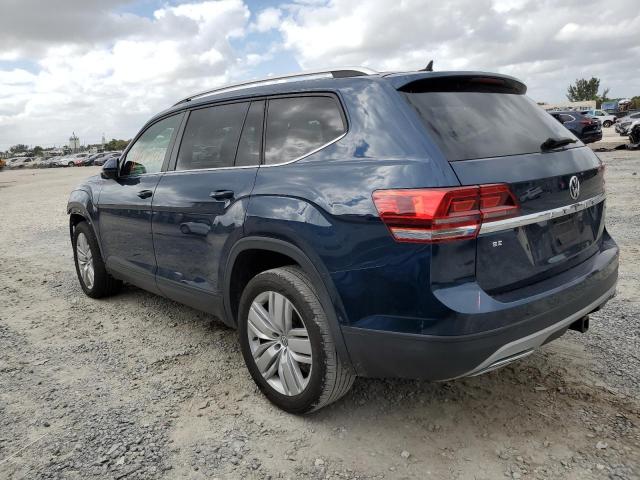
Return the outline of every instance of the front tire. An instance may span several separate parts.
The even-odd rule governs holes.
[[[603,122],[603,127],[608,128],[612,125],[612,122],[608,120]]]
[[[101,298],[115,294],[120,288],[122,283],[110,275],[107,271],[99,249],[96,237],[92,229],[85,221],[78,223],[74,230],[73,241],[74,260],[78,279],[82,288],[86,295],[93,298]]]
[[[343,365],[337,354],[325,313],[309,277],[299,267],[287,266],[266,271],[255,276],[247,285],[240,299],[238,323],[239,339],[242,353],[249,372],[259,388],[270,401],[287,412],[299,414],[317,410],[339,399],[349,391],[355,378],[351,369]]]

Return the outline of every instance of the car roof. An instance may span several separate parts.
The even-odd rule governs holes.
[[[255,82],[266,82],[237,88],[233,85],[226,87],[220,87],[221,91],[209,93],[194,94],[191,99],[185,99],[154,116],[148,123],[152,122],[161,117],[171,113],[211,103],[247,99],[258,97],[296,93],[305,93],[327,91],[338,91],[343,88],[348,88],[357,83],[367,82],[384,83],[390,84],[394,89],[399,89],[414,81],[431,78],[477,77],[498,78],[518,82],[526,92],[525,84],[517,78],[501,74],[477,71],[409,71],[405,72],[386,72],[338,77],[316,78],[292,78],[282,82],[266,83],[271,80],[267,78]]]

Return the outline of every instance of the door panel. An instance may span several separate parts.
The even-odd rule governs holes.
[[[120,174],[116,180],[107,181],[100,194],[98,203],[101,238],[107,266],[110,271],[120,278],[155,293],[159,293],[155,282],[156,262],[154,253],[151,226],[153,195],[161,177],[163,165],[167,164],[170,151],[184,114],[180,113],[157,121],[141,132],[121,159],[119,163]]]
[[[210,312],[211,304],[220,293],[219,276],[224,265],[220,265],[225,249],[241,237],[246,207],[257,171],[256,167],[239,169],[183,172],[173,172],[165,174],[157,187],[153,203],[153,229],[154,245],[158,265],[157,276],[159,288],[168,297]],[[233,192],[234,198],[213,198],[210,194],[221,190]]]
[[[167,172],[160,180],[153,199],[153,239],[158,267],[156,277],[159,288],[167,297],[205,311],[220,315],[222,311],[220,278],[224,267],[221,263],[226,256],[225,252],[241,237],[247,202],[254,184],[261,152],[264,102],[228,104],[196,110],[189,115],[176,161],[179,171]],[[197,169],[187,169],[197,165]]]
[[[101,238],[107,267],[118,276],[148,290],[158,293],[154,279],[156,267],[151,230],[151,212],[152,197],[138,194],[148,191],[153,192],[162,174],[152,174],[135,177],[123,178],[108,182],[101,191],[99,201],[99,215]]]

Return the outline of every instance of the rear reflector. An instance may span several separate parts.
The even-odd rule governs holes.
[[[406,242],[436,243],[462,239],[476,238],[482,222],[489,222],[517,215],[519,211],[518,202],[506,184],[491,184],[478,186],[423,189],[378,190],[373,193],[373,200],[380,217],[397,241]]]

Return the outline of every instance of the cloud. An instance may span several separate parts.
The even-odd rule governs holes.
[[[298,62],[305,68],[341,65],[362,65],[381,70],[422,68],[432,58],[437,70],[462,69],[495,71],[515,75],[529,84],[531,95],[540,100],[561,100],[569,83],[580,77],[600,76],[603,86],[611,87],[611,94],[621,96],[638,94],[630,77],[636,74],[628,66],[633,63],[640,64],[640,53],[636,34],[640,29],[640,14],[635,0],[609,0],[604,4],[595,0],[455,0],[426,3],[420,0],[407,0],[391,3],[385,0],[334,0],[320,3],[299,2],[288,5],[280,27],[285,47],[293,52]]]
[[[274,29],[278,27],[280,23],[282,11],[279,9],[271,7],[262,11],[258,14],[257,19],[255,23],[251,25],[251,29],[259,32],[266,32],[270,30]]]
[[[250,12],[241,0],[221,0],[157,9],[150,18],[140,16],[105,14],[120,26],[107,41],[82,29],[76,37],[60,34],[52,42],[47,35],[32,35],[25,44],[31,52],[38,52],[37,69],[35,73],[22,69],[0,70],[0,150],[18,142],[60,144],[74,131],[87,143],[97,143],[104,131],[108,137],[131,137],[150,116],[188,94],[229,80],[236,70],[257,62],[255,55],[238,55],[231,44],[231,39],[242,36],[248,25]],[[81,19],[90,13],[104,13],[100,4],[89,4],[78,14]],[[14,51],[15,43],[0,47],[0,54]],[[15,34],[4,32],[5,39]]]
[[[552,101],[563,100],[567,86],[577,78],[598,76],[611,95],[625,97],[639,94],[636,78],[640,59],[640,46],[637,40],[640,23],[637,0],[477,0],[451,0],[444,2],[369,0],[284,0],[278,5],[249,7],[242,0],[196,1],[174,5],[163,0],[82,0],[0,0],[0,150],[16,143],[62,144],[73,130],[86,142],[97,142],[101,136],[130,138],[149,117],[186,95],[223,83],[310,68],[362,65],[383,71],[422,69],[433,58],[436,70],[486,70],[511,74],[524,80],[533,99]]]

